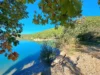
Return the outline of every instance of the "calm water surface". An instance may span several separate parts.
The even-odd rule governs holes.
[[[19,53],[19,58],[16,61],[8,60],[4,55],[0,55],[0,75],[1,75],[6,72],[9,68],[11,68],[14,64],[17,64],[18,62],[23,61],[23,62],[27,62],[31,60],[37,60],[39,56],[39,54],[41,49],[40,48],[41,48],[41,45],[35,42],[32,42],[32,41],[25,41],[24,39],[23,41],[20,41],[20,44],[18,46],[15,47],[13,47],[13,50],[16,51]],[[28,58],[27,60],[24,60],[24,59]],[[21,64],[18,65],[21,66]],[[31,56],[31,58],[29,56]],[[28,57],[29,57],[29,58]],[[24,60],[24,61],[23,60]]]

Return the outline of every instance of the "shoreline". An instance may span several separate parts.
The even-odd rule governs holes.
[[[39,39],[41,38],[33,39],[23,39],[17,38],[17,40],[26,40],[37,41],[55,41],[57,39]]]
[[[34,41],[50,41],[55,40],[57,39],[31,39]]]

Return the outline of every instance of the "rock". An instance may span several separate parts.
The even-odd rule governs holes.
[[[66,54],[66,52],[65,51],[61,51],[60,54],[61,56],[65,56]]]
[[[78,59],[77,64],[78,62],[77,67],[79,67],[83,75],[100,75],[100,60],[94,57],[93,57],[90,55],[84,53],[84,54],[81,55],[79,61]]]
[[[46,74],[47,75],[51,74],[49,75],[100,75],[100,60],[86,53],[75,53],[77,54],[66,57],[60,56],[55,59],[53,63],[54,65],[50,68],[49,68],[49,74]],[[48,71],[45,71],[45,73],[47,73]]]
[[[62,65],[55,65],[55,67],[52,67],[51,70],[51,75],[73,75],[70,71],[70,70],[67,66],[63,67]]]
[[[55,60],[53,61],[51,65],[52,65],[52,66],[61,62],[63,57],[64,56],[59,56],[61,55],[57,56]]]
[[[56,59],[54,60],[57,60],[52,63],[55,63],[54,66],[53,65],[50,69],[50,73],[52,73],[49,75],[73,75],[78,74],[76,75],[81,75],[79,71],[78,73],[78,69],[75,65],[70,59],[71,58],[60,56]],[[48,75],[47,73],[46,75]]]

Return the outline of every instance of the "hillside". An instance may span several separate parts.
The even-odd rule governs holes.
[[[94,32],[99,32],[100,30],[100,17],[96,16],[98,17],[85,17],[85,19],[80,19],[76,21],[75,28],[74,29],[68,28],[66,29],[69,36],[71,33],[71,35],[76,36],[80,33],[91,32],[91,31]],[[37,39],[37,38],[42,39],[54,38],[55,36],[59,37],[63,32],[63,27],[60,26],[58,29],[53,28],[51,29],[45,30],[41,32],[39,32],[35,34],[31,34],[27,35],[29,34],[25,35],[22,35],[21,38],[17,38],[19,39],[23,40],[22,39],[28,40]]]
[[[44,31],[33,34],[31,34],[27,35],[29,34],[25,35],[25,34],[21,36],[22,37],[18,39],[25,39],[30,40],[39,38],[40,39],[55,38],[54,37],[58,35],[60,36],[62,33],[63,27],[59,27],[58,29],[53,28],[46,30],[44,30]]]

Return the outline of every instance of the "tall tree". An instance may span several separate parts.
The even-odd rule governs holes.
[[[26,9],[26,7],[23,3],[19,2],[15,1],[17,0],[4,0],[0,1],[0,54],[6,53],[5,54],[6,57],[7,55],[8,59],[16,60],[18,56],[19,55],[15,52],[13,52],[12,47],[12,43],[15,47],[19,42],[20,41],[16,40],[16,37],[20,37],[20,33],[22,32],[22,28],[23,24],[19,23],[19,19],[20,20],[27,17],[27,12],[25,11]]]

